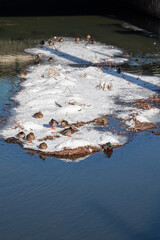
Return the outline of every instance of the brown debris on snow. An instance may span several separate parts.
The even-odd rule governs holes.
[[[13,143],[17,144],[22,145],[22,141],[19,139],[14,137],[10,137],[4,140],[9,143]]]
[[[83,126],[87,124],[93,123],[93,122],[100,125],[107,125],[108,123],[108,119],[104,117],[99,117],[101,118],[97,118],[93,120],[85,122],[81,121],[80,122],[78,121],[75,123],[71,124],[72,126],[79,127]]]
[[[46,136],[46,137],[38,139],[38,141],[44,141],[49,140],[53,140],[54,136]]]
[[[126,120],[123,120],[122,119],[121,124],[125,124],[128,120],[129,121],[133,120],[135,125],[133,128],[127,130],[129,131],[136,132],[148,130],[157,128],[159,127],[155,124],[151,122],[141,122],[135,118],[137,117],[135,116],[138,116],[138,112],[133,112],[135,113],[131,113]]]
[[[73,159],[71,160],[77,159],[83,157],[85,157],[93,153],[98,152],[102,150],[102,146],[96,147],[98,146],[92,146],[88,145],[88,146],[79,147],[74,149],[69,149],[65,148],[62,150],[58,151],[50,152],[39,150],[35,150],[27,148],[24,148],[25,152],[30,153],[28,154],[34,155],[34,153],[45,156],[55,157],[63,159]],[[4,140],[9,143],[13,143],[18,144],[22,146],[24,142],[19,139],[14,137],[11,137]],[[123,146],[121,145],[114,145],[113,148],[117,148]],[[41,139],[42,141],[46,139]]]
[[[158,95],[155,95],[151,97],[146,99],[142,98],[144,99],[140,99],[131,101],[131,103],[135,104],[135,107],[145,110],[151,109],[151,108],[155,107],[160,108],[160,97],[159,99]]]
[[[71,124],[71,125],[76,127],[80,127],[93,122],[93,121],[84,122],[82,121],[79,122],[78,120],[76,123]]]
[[[32,153],[36,153],[41,155],[55,157],[65,159],[75,159],[87,156],[91,154],[92,153],[94,153],[102,150],[102,148],[100,147],[89,146],[85,146],[83,147],[79,147],[75,149],[65,149],[60,151],[50,152],[43,151],[39,150],[25,149],[23,149],[27,152]]]
[[[134,131],[142,131],[152,129],[158,128],[156,124],[149,122],[141,122],[137,120],[135,120],[135,124]]]
[[[103,118],[98,118],[94,120],[94,122],[100,125],[107,125],[108,124],[108,120],[109,119],[105,118],[101,117]]]

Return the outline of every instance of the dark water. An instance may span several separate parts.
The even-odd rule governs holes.
[[[114,150],[110,159],[102,152],[94,154],[80,162],[67,162],[54,158],[47,158],[43,160],[37,155],[31,156],[23,151],[19,146],[5,143],[2,139],[0,143],[0,150],[1,154],[0,165],[0,240],[53,240],[68,240],[72,239],[95,240],[160,240],[160,189],[159,185],[160,181],[160,137],[153,135],[152,130],[134,135],[132,141],[123,147]],[[124,66],[129,72],[154,75],[160,76],[159,63],[160,51],[158,45],[153,43],[157,40],[143,32],[132,31],[123,27],[124,20],[120,20],[116,18],[90,17],[86,17],[8,18],[0,18],[0,114],[9,113],[8,108],[15,104],[9,99],[18,89],[18,79],[16,75],[21,69],[31,63],[26,57],[23,61],[17,59],[18,54],[24,56],[23,49],[34,45],[42,39],[46,40],[53,34],[68,36],[85,35],[89,33],[97,40],[109,44],[113,44],[127,51],[131,51],[135,57],[139,57],[144,61],[135,66]],[[10,59],[9,63],[2,61],[6,54]]]

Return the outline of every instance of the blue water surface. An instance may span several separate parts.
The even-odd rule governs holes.
[[[114,149],[113,153],[109,159],[103,151],[94,154],[79,162],[66,162],[60,159],[47,157],[45,160],[36,155],[29,155],[18,145],[6,143],[2,138],[0,142],[0,240],[75,240],[159,240],[160,238],[160,160],[160,136],[154,135],[151,130],[134,134],[129,142],[124,146],[120,148]],[[142,45],[144,54],[148,52],[152,53],[156,51],[153,45],[154,39],[151,39],[147,36],[142,36],[138,33],[134,34],[116,32],[123,21],[113,18],[89,17],[85,17],[81,17],[67,18],[68,27],[64,35],[78,34],[77,30],[82,34],[84,29],[84,34],[89,30],[104,42],[104,36],[110,36],[108,41],[112,44],[112,39],[123,48],[131,48],[134,44],[132,51],[139,52]],[[55,23],[52,28],[62,34],[61,16],[58,23],[58,17],[45,19],[32,18],[22,19],[12,18],[7,21],[11,21],[16,28],[12,32],[8,24],[5,27],[5,19],[0,19],[0,26],[6,30],[6,35],[0,36],[0,41],[1,39],[4,47],[14,36],[14,43],[17,52],[23,54],[23,47],[31,44],[31,39],[26,44],[26,38],[34,35],[34,40],[47,37],[51,29],[46,30],[45,24],[50,22]],[[0,69],[5,70],[0,76],[0,115],[6,114],[10,114],[12,109],[15,105],[10,98],[19,90],[17,74],[20,70],[20,67],[13,67],[6,64]],[[160,75],[157,66],[150,65],[150,69],[140,65],[137,71],[134,67],[127,67],[130,72],[150,73],[153,75]],[[37,36],[33,34],[34,26],[36,26],[37,32]],[[4,54],[9,54],[12,49],[8,48]],[[22,40],[20,46],[19,42],[20,36]],[[97,24],[94,29],[93,22]],[[85,21],[88,21],[88,29]],[[78,24],[79,30],[75,29]],[[16,35],[19,38],[15,41]],[[31,27],[32,32],[28,32]],[[17,46],[22,48],[17,50]],[[25,27],[25,31],[21,26]]]

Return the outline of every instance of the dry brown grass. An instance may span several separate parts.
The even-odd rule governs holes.
[[[102,148],[101,146],[97,147],[93,146],[87,146],[83,147],[79,147],[75,149],[64,149],[60,151],[50,152],[43,151],[39,150],[25,149],[25,150],[29,152],[34,153],[40,154],[45,156],[49,156],[65,159],[75,159],[87,156],[91,154],[102,150]]]
[[[135,107],[145,110],[148,110],[155,107],[160,108],[160,97],[159,99],[158,95],[155,95],[151,97],[146,99],[145,98],[131,101],[130,103],[133,103]]]
[[[50,68],[42,74],[42,77],[47,78],[53,78],[56,80],[58,79],[56,77],[60,76],[60,73],[59,72],[54,69],[56,68]]]

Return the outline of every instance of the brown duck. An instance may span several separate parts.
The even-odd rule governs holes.
[[[86,39],[88,42],[91,38],[92,37],[88,34],[86,37]]]
[[[17,136],[18,138],[23,139],[24,139],[26,135],[24,135],[26,134],[22,131],[18,133]]]
[[[55,129],[57,127],[58,123],[56,120],[52,119],[51,119],[49,123],[49,125],[53,128],[51,129]]]
[[[48,60],[49,62],[53,62],[54,60],[51,56]]]
[[[39,146],[40,149],[47,149],[47,144],[44,142],[42,142]]]
[[[72,127],[68,127],[70,128],[67,128],[62,131],[61,130],[61,134],[68,137],[73,137],[71,136],[72,132]]]
[[[59,39],[57,38],[59,37],[55,36],[52,38],[56,41]]]
[[[65,128],[67,125],[68,127],[68,121],[64,120],[61,121],[61,126]]]
[[[36,118],[42,118],[43,116],[42,112],[40,111],[38,112],[33,115],[35,119]]]
[[[33,132],[30,132],[26,137],[29,142],[31,143],[33,139],[34,141],[35,137],[35,136]]]

